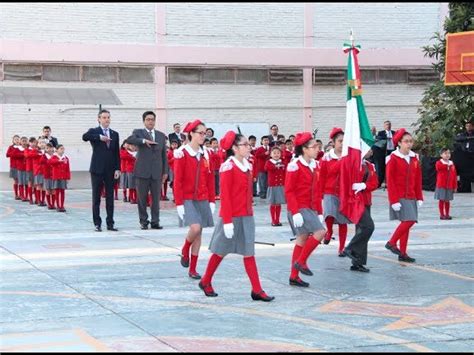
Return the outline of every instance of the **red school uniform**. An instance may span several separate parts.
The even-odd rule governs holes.
[[[69,158],[68,157],[64,155],[61,157],[55,153],[51,158],[49,161],[49,165],[53,166],[52,167],[52,180],[70,180],[71,177],[70,168]]]
[[[286,170],[286,164],[282,160],[276,161],[271,159],[266,162],[264,167],[264,171],[268,172],[268,187],[284,186]]]
[[[448,163],[444,162],[442,158],[436,162],[435,167],[437,175],[436,178],[436,187],[456,191],[457,189],[457,172],[455,166],[451,160],[448,161]]]
[[[321,181],[320,188],[322,192],[322,195],[326,194],[330,194],[339,197],[340,181],[340,157],[339,159],[332,149],[324,155],[320,162],[321,172]]]

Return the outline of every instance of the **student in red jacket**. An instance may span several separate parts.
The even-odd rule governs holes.
[[[341,258],[345,256],[343,252],[347,236],[347,226],[350,222],[339,210],[340,200],[339,202],[340,172],[340,161],[342,153],[342,148],[344,133],[342,129],[335,127],[330,131],[330,139],[334,144],[334,148],[327,152],[321,160],[321,186],[323,197],[323,203],[324,215],[328,231],[325,237],[324,244],[329,244],[333,231],[333,223],[339,224],[339,245],[338,254]]]
[[[121,186],[123,190],[123,201],[132,203],[135,201],[136,203],[136,197],[135,180],[133,175],[133,171],[136,159],[135,155],[134,146],[127,143],[126,139],[122,144],[120,151],[120,157],[121,173],[120,178],[121,182]],[[127,189],[128,191],[128,197],[127,194]]]
[[[28,138],[24,136],[20,138],[20,146],[17,147],[17,151],[13,153],[15,158],[17,162],[17,169],[19,189],[19,193],[23,202],[29,202],[28,187],[28,178],[26,170],[26,164],[25,151],[29,148]]]
[[[270,159],[270,155],[269,138],[268,136],[261,136],[261,146],[255,150],[256,166],[258,173],[258,177],[259,195],[261,199],[266,199],[268,184],[267,178],[267,174],[264,169],[266,161]]]
[[[195,120],[186,125],[183,132],[187,134],[189,143],[180,147],[174,151],[174,179],[173,190],[179,218],[185,225],[190,227],[182,248],[181,263],[182,267],[189,268],[188,276],[193,279],[200,279],[201,277],[196,270],[201,243],[202,231],[203,228],[214,226],[213,215],[215,208],[215,184],[214,177],[211,171],[209,157],[207,149],[203,147],[206,133],[206,126],[199,120]],[[191,248],[191,257],[189,256]]]
[[[36,191],[35,194],[36,203],[40,206],[46,206],[45,202],[45,198],[46,192],[44,189],[44,167],[43,158],[45,150],[46,142],[44,139],[40,138],[38,141],[38,148],[36,152],[36,156],[33,159],[33,164],[34,186]]]
[[[213,275],[224,257],[230,253],[239,254],[243,256],[244,265],[252,286],[251,296],[252,300],[260,300],[266,302],[272,301],[274,297],[267,295],[261,286],[255,259],[255,224],[252,205],[253,194],[252,181],[252,165],[247,161],[251,149],[246,137],[229,130],[220,141],[220,147],[226,150],[228,158],[221,166],[220,172],[221,194],[221,207],[219,213],[219,218],[213,233],[209,248],[212,253],[205,273],[199,285],[207,297],[217,297],[211,284]]]
[[[418,208],[422,206],[423,202],[421,165],[417,155],[411,149],[413,142],[412,136],[403,127],[397,131],[393,137],[394,146],[398,146],[396,150],[386,157],[386,179],[389,202],[390,206],[389,210],[390,220],[399,220],[401,222],[385,246],[388,250],[397,255],[399,261],[410,262],[415,262],[415,259],[408,256],[407,249],[410,228],[418,221]],[[400,249],[397,248],[397,241],[400,241]]]
[[[51,143],[47,143],[45,147],[45,152],[42,158],[43,170],[44,178],[43,187],[46,192],[46,196],[47,204],[49,210],[55,209],[56,199],[55,191],[53,182],[52,177],[52,165],[48,163],[53,156],[55,149]]]
[[[435,166],[437,175],[434,198],[439,201],[440,220],[451,220],[452,218],[449,213],[450,209],[450,201],[453,200],[453,195],[457,188],[457,174],[456,169],[452,161],[450,160],[451,154],[449,148],[441,148],[440,153],[441,159],[437,161]]]
[[[64,207],[65,195],[65,189],[67,189],[67,181],[71,179],[69,158],[64,154],[65,150],[64,146],[60,144],[57,148],[56,152],[50,160],[49,163],[52,167],[52,176],[53,184],[55,191],[57,203],[57,212],[66,212]]]
[[[10,168],[9,177],[13,179],[14,183],[13,184],[13,188],[15,200],[20,200],[21,198],[18,192],[18,175],[17,162],[18,158],[16,158],[19,152],[18,147],[20,143],[20,136],[15,134],[12,138],[12,144],[8,148],[6,153],[6,157],[10,159]]]
[[[323,239],[326,231],[322,224],[323,219],[320,189],[318,188],[320,175],[319,164],[315,159],[318,153],[318,147],[311,133],[307,132],[297,133],[294,141],[295,149],[295,157],[289,165],[288,164],[285,185],[285,196],[287,201],[288,217],[293,234],[296,236],[295,246],[293,251],[289,284],[293,286],[303,287],[307,287],[310,285],[299,277],[299,272],[310,276],[314,275],[307,265],[307,259],[320,243]]]
[[[365,205],[365,209],[359,221],[356,226],[356,233],[344,250],[344,254],[352,260],[352,265],[350,271],[369,272],[370,270],[364,266],[367,262],[367,256],[368,242],[374,231],[374,223],[371,215],[372,191],[376,190],[378,186],[378,179],[374,164],[373,164],[367,160],[372,156],[372,150],[369,150],[364,157],[359,174],[358,182],[352,184],[352,188],[356,194],[360,194]]]
[[[222,163],[222,158],[220,153],[219,155],[219,146],[217,138],[211,138],[210,141],[210,147],[208,151],[209,153],[211,168],[212,173],[213,173],[215,183],[215,187],[216,199],[220,199],[219,176],[219,170]]]
[[[29,137],[29,145],[28,149],[26,149],[24,153],[25,159],[26,164],[25,164],[28,187],[27,191],[27,195],[29,199],[29,204],[34,204],[38,202],[37,200],[35,203],[33,196],[37,195],[36,194],[36,189],[34,186],[34,181],[33,162],[36,158],[37,160],[38,152],[37,146],[38,142],[35,137]]]
[[[174,180],[174,151],[179,148],[179,142],[176,140],[171,140],[169,149],[167,151],[167,155],[169,170],[168,179],[170,188],[173,189],[173,202],[175,202],[174,195],[174,188],[173,184]]]
[[[267,200],[270,205],[270,213],[272,222],[271,226],[283,226],[280,222],[281,205],[286,203],[284,191],[284,185],[286,165],[281,158],[281,150],[275,145],[271,150],[271,159],[266,162],[264,169],[267,173],[268,181]]]

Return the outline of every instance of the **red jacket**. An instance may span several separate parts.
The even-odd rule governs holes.
[[[70,170],[69,158],[64,155],[63,155],[61,159],[58,155],[54,154],[49,161],[49,165],[53,166],[52,167],[52,180],[70,180],[71,177]]]
[[[437,173],[436,184],[436,188],[441,188],[453,190],[457,190],[457,172],[455,166],[451,160],[449,161],[449,165],[445,163],[441,159],[436,162],[435,168]]]
[[[281,158],[284,164],[287,165],[289,164],[293,156],[293,152],[290,151],[286,149],[285,148],[282,152],[282,156]]]
[[[19,151],[17,147],[13,144],[9,146],[6,152],[6,157],[10,159],[10,168],[12,168],[17,169],[16,164],[17,166],[17,158],[15,158],[15,155],[16,151]]]
[[[422,178],[421,165],[416,154],[410,150],[410,161],[409,165],[398,149],[386,157],[386,179],[389,202],[391,205],[399,202],[400,198],[408,199],[423,200],[422,187]]]
[[[174,150],[174,174],[173,191],[176,205],[183,205],[185,200],[195,200],[200,201],[207,200],[210,202],[215,202],[215,189],[214,176],[210,168],[209,157],[206,150],[201,150],[203,153],[200,158],[200,162],[195,158],[196,154],[189,144]]]
[[[375,169],[375,165],[368,161],[364,160],[362,164],[362,169],[359,177],[358,182],[364,182],[363,180],[365,173],[365,167],[367,167],[368,171],[367,177],[365,182],[366,188],[358,193],[362,194],[363,199],[365,206],[370,206],[372,203],[372,192],[378,188],[378,177]]]
[[[321,182],[320,186],[322,193],[322,195],[326,194],[330,194],[339,197],[340,181],[340,158],[339,160],[332,149],[330,152],[326,153],[320,162],[321,168]]]
[[[46,152],[42,157],[41,159],[43,167],[43,173],[44,179],[52,179],[52,165],[49,164],[49,161],[52,157],[52,155],[48,155]]]
[[[170,171],[173,171],[173,175],[174,173],[174,150],[170,148],[167,151],[167,155],[168,163]]]
[[[264,146],[261,146],[255,150],[255,154],[254,155],[256,159],[256,164],[257,174],[265,171],[264,169],[266,161],[270,159],[270,148],[268,145],[266,150]],[[265,153],[269,152],[268,153],[268,154]]]
[[[124,173],[131,173],[133,172],[136,159],[134,155],[130,153],[127,149],[120,149],[120,158],[121,172]]]
[[[220,167],[222,163],[222,155],[221,155],[219,150],[218,149],[215,153],[213,149],[209,149],[208,152],[210,161],[211,171],[219,171]]]
[[[242,165],[235,157],[231,157],[221,165],[220,172],[220,191],[221,203],[219,215],[223,220],[224,224],[231,223],[233,217],[253,216],[253,209],[252,205],[253,199],[253,176],[251,164],[245,159]]]
[[[44,166],[42,162],[42,160],[44,153],[41,151],[37,149],[36,150],[36,155],[35,155],[32,153],[30,153],[33,164],[33,172],[34,176],[41,175],[45,174],[44,173]]]
[[[25,149],[21,146],[17,146],[15,150],[14,148],[10,153],[10,158],[15,160],[14,164],[16,169],[20,171],[24,171],[26,170],[26,166]]]
[[[249,162],[252,166],[252,175],[254,180],[256,181],[258,177],[258,172],[256,168],[256,159],[254,155],[252,154],[250,154],[248,160]]]
[[[322,215],[322,204],[321,191],[319,187],[320,181],[320,169],[318,161],[313,161],[313,171],[302,157],[298,157],[291,162],[288,166],[287,169],[285,185],[285,195],[287,203],[287,208],[293,216],[298,213],[301,208],[308,208],[313,210]]]
[[[36,158],[37,160],[37,153],[38,149],[36,148],[30,148],[30,147],[26,149],[25,148],[24,155],[26,162],[26,171],[29,172],[33,172],[33,162]]]
[[[285,177],[286,171],[286,165],[281,159],[277,162],[271,159],[266,162],[264,169],[268,174],[268,187],[280,186],[284,186]]]

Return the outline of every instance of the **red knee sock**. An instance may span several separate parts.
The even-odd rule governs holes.
[[[281,223],[280,222],[281,206],[282,205],[276,205],[275,214],[275,219],[277,224]]]
[[[390,240],[389,239],[389,244],[396,246],[397,242],[402,238],[405,233],[415,222],[413,221],[402,221],[394,232]]]
[[[272,223],[272,224],[276,224],[275,217],[275,212],[276,206],[274,205],[270,205],[270,212]]]
[[[329,216],[324,220],[326,221],[327,231],[325,236],[325,240],[330,240],[332,236],[333,232],[334,217]]]
[[[125,201],[127,198],[127,189],[124,188],[123,191],[123,197]]]
[[[320,243],[317,239],[314,238],[314,236],[310,235],[307,239],[305,244],[298,259],[298,263],[301,265],[306,265],[307,260],[310,255],[313,251]]]
[[[401,236],[400,241],[400,251],[402,255],[406,255],[407,253],[407,247],[409,235],[410,228],[416,223],[413,221],[407,221],[406,223],[405,221],[407,227],[403,235]]]
[[[339,253],[341,253],[344,249],[347,236],[347,233],[348,229],[347,224],[340,224],[339,227]]]
[[[19,184],[15,183],[13,185],[14,195],[15,193],[15,197],[16,199],[19,195],[18,194],[18,185]]]
[[[201,281],[203,285],[211,284],[212,278],[220,263],[223,259],[224,258],[216,254],[212,254],[209,260],[205,273],[202,278]]]
[[[190,248],[192,244],[192,243],[187,240],[187,238],[185,238],[185,242],[182,248],[182,254],[184,257],[184,258],[189,260],[189,256]]]
[[[263,290],[262,289],[260,282],[256,263],[255,258],[254,256],[248,256],[250,257],[245,257],[243,258],[245,269],[250,280],[252,288],[252,292],[259,293]]]
[[[56,194],[52,194],[51,197],[51,207],[53,207],[54,208],[56,204],[57,199],[57,195]]]
[[[445,216],[450,216],[449,211],[450,213],[450,203],[449,201],[445,201]]]
[[[41,190],[37,189],[35,189],[35,204],[39,204],[40,203],[41,195]]]
[[[33,203],[33,188],[30,186],[28,186],[27,191],[27,198],[29,199],[30,203]]]
[[[56,189],[56,193],[57,207],[61,209],[64,208],[65,194],[65,190],[63,189]]]
[[[43,190],[41,192],[41,204],[44,204],[45,202],[46,192],[47,191]]]
[[[22,200],[26,199],[25,198],[25,196],[24,185],[19,185],[19,195]]]
[[[444,202],[443,200],[439,200],[439,203],[438,204],[440,216],[443,217],[445,216],[444,209]]]
[[[52,207],[52,195],[48,194],[47,196],[46,194],[47,205],[48,207]]]
[[[191,259],[190,264],[189,273],[196,273],[197,262],[198,260],[198,255],[195,255],[191,254]]]
[[[299,271],[298,270],[294,268],[294,264],[298,259],[300,255],[303,248],[302,246],[295,244],[295,246],[293,252],[291,263],[291,269],[290,278],[293,279],[297,279],[299,275]]]

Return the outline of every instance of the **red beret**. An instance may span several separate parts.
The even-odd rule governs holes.
[[[312,139],[314,138],[310,132],[299,132],[301,133],[297,133],[295,137],[294,144],[295,146],[299,146],[303,145]]]
[[[229,150],[232,146],[235,140],[236,134],[234,131],[228,131],[220,141],[220,147],[225,150]]]
[[[402,128],[397,131],[396,132],[393,137],[393,142],[395,146],[397,146],[399,141],[400,141],[402,137],[407,131],[403,128]]]
[[[201,120],[197,119],[195,120],[187,123],[183,130],[184,133],[188,133],[195,129],[198,125],[203,124]]]
[[[336,135],[340,133],[344,134],[344,130],[343,132],[342,128],[334,127],[331,131],[329,136],[331,140],[332,139],[336,136]]]

